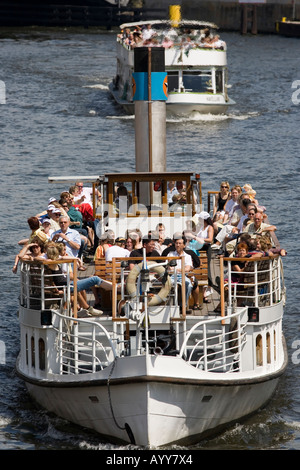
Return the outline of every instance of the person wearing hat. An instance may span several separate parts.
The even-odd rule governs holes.
[[[105,252],[105,257],[106,261],[112,261],[113,258],[118,257],[129,257],[130,253],[125,247],[126,243],[126,239],[122,237],[118,237],[115,241],[113,245],[108,248]]]
[[[45,258],[44,253],[45,244],[47,241],[46,233],[45,235],[42,231],[36,232],[37,234],[31,240],[31,241],[24,246],[16,257],[14,265],[12,271],[15,275],[17,272],[19,260],[32,260],[43,259]]]
[[[48,213],[50,221],[51,229],[54,231],[52,232],[59,230],[60,228],[59,221],[59,217],[62,215],[60,209],[56,208],[55,206],[49,205],[48,208]]]
[[[53,232],[53,229],[51,227],[51,220],[48,218],[44,218],[42,221],[42,230],[46,235],[48,240],[51,236]]]
[[[203,245],[201,248],[202,251],[207,251],[210,246],[213,242],[214,236],[214,230],[213,223],[212,221],[209,213],[205,211],[203,211],[198,214],[199,223],[196,229],[197,231],[198,229],[197,235],[194,234],[193,239],[199,242],[200,244],[203,243]]]

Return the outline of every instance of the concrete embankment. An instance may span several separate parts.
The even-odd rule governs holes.
[[[247,6],[238,1],[216,0],[209,0],[205,1],[199,0],[181,0],[177,2],[173,0],[144,0],[143,5],[147,10],[154,8],[168,11],[170,5],[177,4],[181,6],[181,15],[183,19],[190,19],[204,20],[216,23],[222,31],[233,31],[265,33],[275,33],[275,22],[282,19],[282,17],[292,18],[293,13],[293,5],[291,0],[267,0],[266,3],[254,5],[248,4]],[[300,1],[295,10],[295,17],[300,19]]]

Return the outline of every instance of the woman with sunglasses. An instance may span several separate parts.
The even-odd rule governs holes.
[[[225,208],[226,204],[230,199],[230,186],[228,182],[227,181],[223,181],[220,186],[220,192],[216,195],[215,199],[215,203],[213,211],[213,220],[216,221],[223,218],[225,214]]]

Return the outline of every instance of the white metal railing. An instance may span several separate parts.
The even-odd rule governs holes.
[[[42,310],[53,307],[54,308],[60,308],[64,305],[70,308],[71,292],[72,286],[70,277],[71,269],[71,263],[66,263],[66,271],[65,275],[66,279],[66,285],[62,286],[57,286],[53,281],[54,277],[60,275],[53,272],[47,272],[47,262],[37,261],[29,262],[23,261],[21,262],[20,277],[21,288],[20,291],[20,303],[23,307],[35,310]],[[56,292],[59,288],[61,294],[57,295]]]
[[[105,327],[98,323],[85,319],[77,319],[64,316],[57,312],[55,312],[58,318],[58,325],[53,327],[56,334],[56,338],[55,343],[58,356],[59,370],[60,375],[68,375],[101,371],[115,360],[117,354],[113,341]]]
[[[248,263],[243,272],[232,271],[233,258],[224,258],[228,263],[228,307],[239,306],[252,306],[256,307],[267,306],[271,306],[281,301],[284,294],[282,280],[281,260],[279,257],[275,258],[265,257],[261,258],[237,258]]]
[[[226,324],[221,316],[219,320],[215,318],[198,322],[188,331],[179,353],[179,356],[195,367],[207,372],[236,372],[242,370],[242,347],[246,340],[245,325],[241,325],[241,316],[245,313],[246,309],[242,309],[226,318]]]

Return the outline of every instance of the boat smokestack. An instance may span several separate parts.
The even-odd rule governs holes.
[[[133,97],[135,108],[135,146],[136,168],[136,172],[166,172],[166,111],[167,89],[167,74],[165,71],[165,56],[163,47],[139,47],[134,49]]]
[[[181,6],[179,5],[170,5],[169,8],[169,15],[172,26],[173,27],[178,27],[181,20]]]

